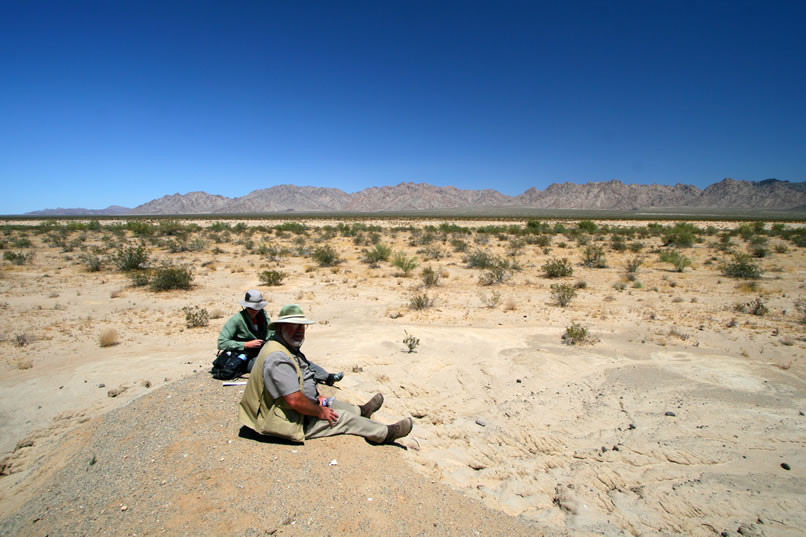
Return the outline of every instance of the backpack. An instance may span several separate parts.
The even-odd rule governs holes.
[[[225,351],[218,354],[212,365],[210,372],[215,379],[224,380],[231,380],[240,376],[247,372],[247,360],[243,353],[238,354],[232,351]],[[244,355],[244,358],[239,357]]]

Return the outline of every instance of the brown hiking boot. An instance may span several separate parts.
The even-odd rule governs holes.
[[[384,401],[384,398],[382,394],[379,393],[374,396],[367,402],[359,407],[362,417],[369,418],[381,407]]]
[[[413,421],[410,417],[388,426],[388,432],[384,442],[385,444],[391,443],[400,438],[407,436],[411,431],[413,427]]]

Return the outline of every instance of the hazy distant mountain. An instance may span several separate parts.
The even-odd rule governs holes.
[[[313,187],[308,186],[300,187],[292,185],[278,185],[271,188],[256,190],[245,196],[233,199],[213,212],[230,214],[247,213],[280,212],[293,210],[300,211],[316,211],[343,210],[349,199],[349,195],[341,190],[333,188]]]
[[[90,216],[94,215],[101,216],[122,215],[129,214],[132,209],[125,207],[116,205],[112,205],[104,209],[66,208],[45,209],[26,213],[24,215],[37,216]]]
[[[217,195],[212,195],[205,192],[191,192],[183,195],[178,193],[173,195],[167,195],[136,207],[132,209],[130,214],[137,215],[192,214],[207,214],[216,212],[217,210],[231,200],[225,196]]]
[[[702,190],[690,185],[629,185],[617,180],[602,182],[552,184],[543,191],[532,188],[517,196],[507,196],[495,190],[462,190],[452,186],[439,187],[424,183],[401,183],[395,186],[373,187],[351,194],[335,188],[283,185],[256,190],[242,197],[232,198],[200,192],[168,195],[131,209],[113,206],[101,211],[82,209],[51,209],[26,214],[47,216],[56,215],[127,214],[137,215],[270,213],[292,211],[312,212],[321,211],[349,211],[364,212],[478,208],[529,208],[610,210],[695,208],[788,210],[806,206],[806,182],[792,182],[769,178],[759,182],[741,181],[727,178]]]

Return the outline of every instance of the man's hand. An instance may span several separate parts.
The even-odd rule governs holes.
[[[338,414],[330,407],[324,407],[320,406],[320,415],[317,417],[320,419],[327,420],[331,426],[335,425],[339,418]]]
[[[298,391],[283,397],[289,407],[301,414],[315,417],[329,422],[332,427],[339,419],[339,415],[330,407],[324,407],[320,405],[318,400],[312,400],[305,396],[301,391]]]
[[[248,341],[244,343],[244,348],[246,349],[259,348],[264,344],[264,341],[259,339],[255,339],[255,340]]]

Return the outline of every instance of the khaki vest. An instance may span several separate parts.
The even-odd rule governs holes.
[[[303,422],[305,417],[289,407],[283,398],[273,399],[265,388],[262,374],[264,361],[268,355],[274,352],[282,352],[286,354],[294,365],[299,379],[300,391],[304,393],[302,373],[296,358],[279,342],[271,340],[264,344],[253,366],[244,394],[240,403],[239,415],[242,424],[261,434],[281,437],[298,442],[304,442]]]

